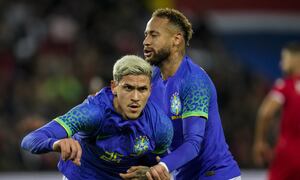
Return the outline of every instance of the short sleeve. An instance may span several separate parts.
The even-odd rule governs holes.
[[[207,77],[203,75],[192,75],[185,79],[183,83],[180,94],[181,100],[183,104],[182,118],[185,118],[193,116],[200,116],[205,118],[208,119],[208,116],[209,102],[211,94],[210,87],[210,83],[208,77]]]
[[[81,104],[80,104],[73,108],[65,114],[54,119],[57,122],[65,129],[69,138],[73,135],[78,132],[92,132],[96,130],[97,130],[100,125],[103,115],[103,108],[100,104],[96,103],[95,98],[94,96],[90,96]]]
[[[285,97],[287,86],[286,82],[282,79],[277,79],[274,84],[271,90],[270,95],[271,97],[280,103],[283,103],[285,101]]]

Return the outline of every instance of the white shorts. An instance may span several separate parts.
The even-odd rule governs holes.
[[[241,180],[241,176],[239,176],[235,177],[228,180]]]

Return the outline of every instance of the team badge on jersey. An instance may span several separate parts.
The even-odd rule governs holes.
[[[171,104],[170,108],[171,112],[175,115],[179,115],[181,112],[181,102],[179,97],[179,93],[177,92],[175,92],[171,97],[170,102],[171,100]]]
[[[149,140],[147,136],[140,136],[135,139],[134,152],[135,153],[138,155],[139,155],[145,152],[149,149]]]

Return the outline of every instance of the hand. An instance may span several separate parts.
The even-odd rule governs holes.
[[[74,164],[78,165],[79,166],[81,165],[80,161],[82,153],[82,149],[81,146],[78,141],[71,138],[66,138],[56,141],[53,145],[53,150],[57,152],[60,152],[62,160],[66,161],[67,160],[72,160]]]
[[[271,161],[273,156],[273,153],[271,147],[265,142],[261,141],[257,141],[254,143],[253,152],[253,157],[254,163],[258,166],[263,166],[267,161],[267,163]]]
[[[156,161],[159,163],[161,159],[159,156],[156,156]]]
[[[162,165],[160,164],[158,164],[150,168],[150,171],[146,173],[146,175],[148,179],[149,180],[170,180],[170,173],[168,173],[167,169]]]
[[[146,173],[147,172],[151,169],[150,168],[146,166],[132,166],[131,168],[127,170],[127,173],[123,174],[125,173],[120,173],[121,178],[127,180],[147,180]]]

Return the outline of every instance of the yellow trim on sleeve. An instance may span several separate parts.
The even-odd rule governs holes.
[[[204,118],[208,119],[208,114],[203,112],[204,111],[198,111],[194,112],[187,112],[183,114],[182,115],[182,119],[185,118],[193,116],[197,116],[206,117]]]
[[[180,119],[183,117],[181,116],[171,116],[172,121],[173,120]]]
[[[72,136],[72,132],[68,125],[58,117],[58,118],[53,119],[58,123],[66,130],[68,137],[71,137]]]

